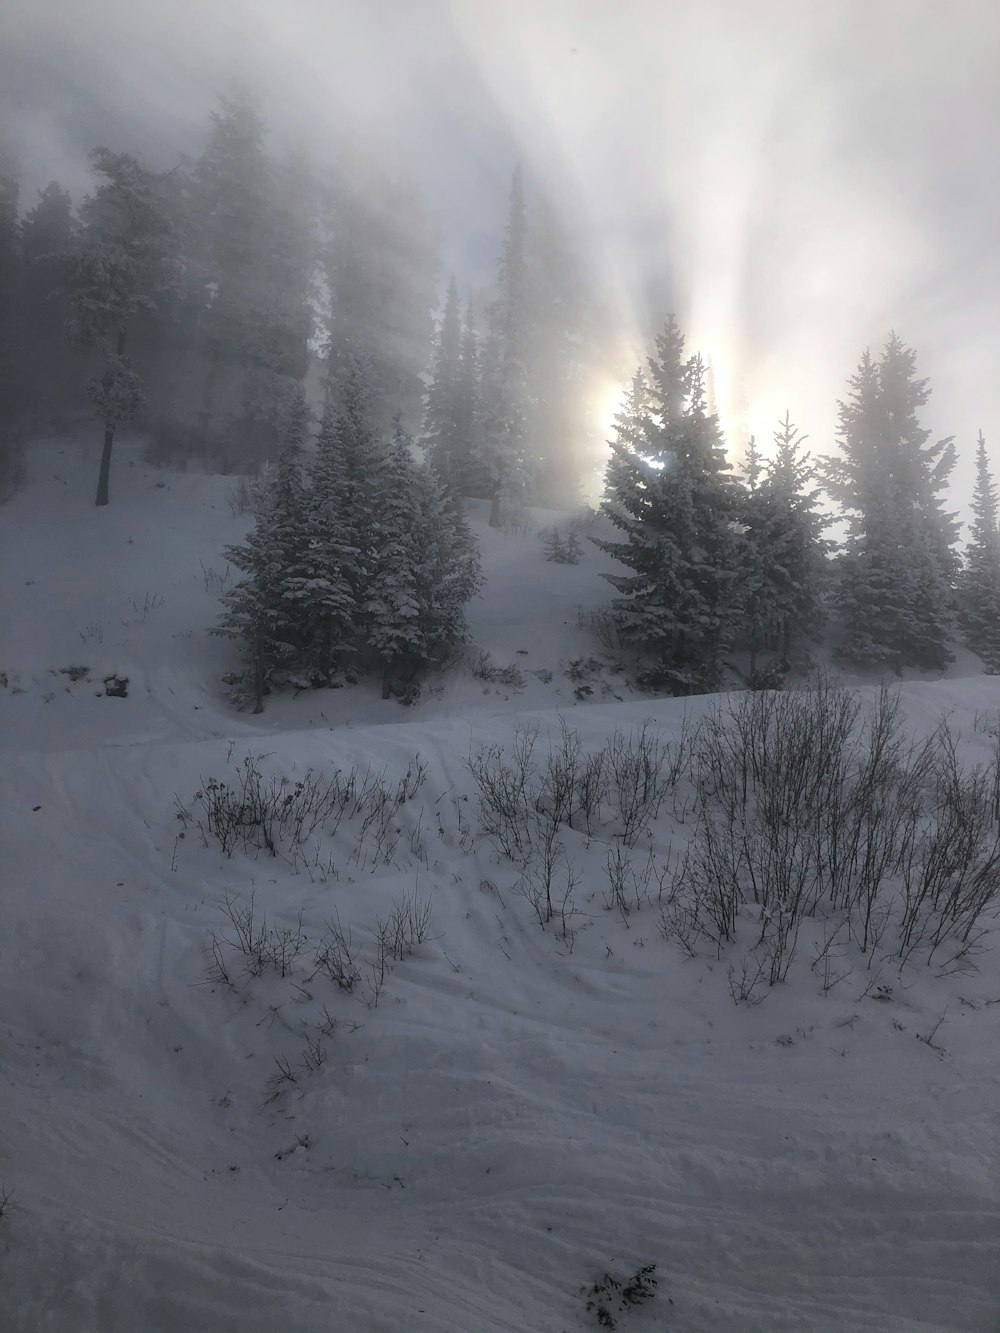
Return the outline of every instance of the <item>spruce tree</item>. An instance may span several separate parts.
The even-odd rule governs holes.
[[[990,467],[985,440],[981,430],[977,440],[976,463],[976,480],[972,504],[973,519],[959,584],[960,621],[968,646],[979,655],[992,673],[1000,673],[1000,532],[997,525],[1000,512],[996,487]]]
[[[481,425],[477,445],[491,503],[490,526],[500,526],[505,510],[517,510],[525,501],[533,487],[537,470],[529,439],[527,259],[526,242],[526,216],[522,177],[519,166],[513,174],[508,215],[498,274],[497,297],[489,312],[489,326],[482,360],[481,397]]]
[[[839,407],[841,457],[824,459],[824,486],[848,513],[849,529],[838,595],[846,636],[841,655],[848,661],[866,665],[889,666],[898,673],[908,666],[941,671],[952,658],[947,644],[951,629],[957,561],[953,550],[956,534],[954,516],[944,512],[941,495],[956,459],[951,438],[929,443],[929,432],[919,424],[918,412],[930,396],[927,381],[915,378],[915,355],[893,332],[877,361],[867,350],[849,383],[850,395]]]
[[[408,680],[423,658],[424,643],[419,620],[417,573],[415,486],[411,442],[397,418],[391,446],[381,455],[374,478],[374,523],[361,618],[368,646],[382,665],[382,698],[389,698],[398,675]]]
[[[190,438],[225,468],[251,469],[272,458],[280,447],[281,423],[309,368],[309,341],[314,331],[313,288],[318,252],[316,188],[304,161],[294,153],[274,162],[266,151],[266,129],[259,97],[239,81],[219,99],[206,148],[194,167],[186,202],[188,261],[184,307],[176,312],[182,346],[183,375],[176,376],[175,405]],[[197,422],[185,408],[187,401],[196,404]]]
[[[30,410],[37,416],[44,412],[51,419],[67,411],[79,398],[79,367],[63,336],[69,309],[63,278],[64,257],[74,248],[76,231],[70,195],[55,182],[50,182],[39,194],[37,202],[26,214],[21,224],[22,264],[17,303],[17,320],[22,348]]]
[[[331,404],[326,405],[314,455],[308,470],[309,485],[305,503],[305,522],[307,530],[302,578],[304,633],[308,641],[308,671],[314,684],[328,683],[356,648],[358,613],[356,578],[359,556],[358,538],[350,510],[347,461],[344,450],[345,433],[340,430]]]
[[[743,527],[741,578],[753,673],[759,648],[767,644],[777,650],[781,666],[787,670],[794,648],[817,630],[822,620],[826,543],[821,535],[828,521],[817,509],[819,487],[813,484],[816,471],[808,454],[803,451],[805,437],[798,433],[787,412],[774,434],[774,453],[766,466],[761,463],[752,439],[744,469],[748,485],[740,508]]]
[[[605,575],[620,594],[613,607],[622,635],[656,653],[657,664],[644,675],[647,683],[681,694],[716,689],[721,675],[721,653],[734,632],[738,605],[736,589],[736,486],[729,476],[717,418],[705,412],[704,364],[698,355],[685,360],[681,332],[672,316],[656,341],[656,357],[650,358],[648,388],[638,376],[620,421],[608,469],[603,513],[624,533],[625,541],[597,544],[635,572],[629,575]],[[649,403],[640,403],[644,391]]]
[[[468,601],[480,590],[482,583],[478,546],[465,518],[460,498],[440,477],[433,466],[425,464],[415,470],[414,563],[422,665],[442,665],[467,634],[465,611]]]
[[[21,267],[21,242],[18,218],[18,182],[11,177],[0,176],[0,453],[7,459],[12,451],[17,419],[23,410],[25,397],[23,359],[19,350],[20,342],[17,313],[17,296]]]
[[[158,178],[133,157],[100,148],[90,155],[95,172],[103,180],[81,207],[83,229],[79,245],[65,257],[65,275],[70,297],[70,315],[66,329],[72,341],[100,352],[104,367],[88,382],[87,391],[104,425],[104,445],[101,459],[96,501],[99,506],[108,504],[111,455],[116,429],[137,416],[143,401],[143,383],[126,355],[129,329],[138,311],[149,309],[171,279],[173,258],[169,223]]]
[[[457,286],[453,277],[450,281],[436,348],[432,380],[428,389],[424,425],[423,444],[430,460],[442,475],[457,483],[470,444],[463,398],[462,335]]]
[[[306,509],[302,470],[302,451],[309,415],[303,396],[292,405],[284,424],[281,452],[257,510],[254,527],[244,543],[229,545],[224,557],[244,576],[222,596],[224,611],[215,633],[237,640],[243,653],[242,669],[227,678],[238,706],[243,707],[253,701],[255,714],[263,711],[263,701],[278,670],[291,675],[301,673],[308,662],[309,609],[311,605],[309,531],[302,519]]]
[[[480,352],[471,298],[467,305],[461,337],[455,404],[455,436],[457,452],[453,455],[451,468],[440,476],[446,485],[456,496],[472,496],[486,494],[480,461],[482,451],[478,444],[482,428],[481,379]]]
[[[192,349],[197,365],[190,389],[200,384],[197,432],[204,445],[217,455],[230,453],[234,446],[228,437],[243,411],[256,315],[263,302],[259,298],[260,276],[264,266],[271,171],[264,147],[265,126],[259,98],[245,85],[236,81],[227,93],[220,95],[218,109],[212,112],[209,140],[194,168],[189,204],[189,242],[196,283],[189,289],[199,327],[199,344]],[[243,453],[245,440],[235,444],[236,453]],[[238,460],[230,456],[223,461],[231,465]]]
[[[537,463],[536,491],[541,502],[567,508],[577,499],[584,474],[595,408],[588,394],[589,384],[598,378],[594,342],[594,316],[581,263],[573,247],[572,240],[549,203],[541,200],[533,211],[528,230],[528,399],[529,433]]]
[[[436,292],[436,237],[418,185],[401,163],[394,163],[369,145],[362,151],[345,152],[337,172],[326,189],[324,240],[319,258],[330,301],[327,356],[328,380],[335,405],[339,407],[349,372],[360,369],[371,391],[370,422],[379,438],[391,438],[393,418],[399,414],[408,433],[420,431],[425,393],[425,375],[430,360]]]

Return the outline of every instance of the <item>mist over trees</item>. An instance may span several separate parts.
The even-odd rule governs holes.
[[[320,162],[271,145],[264,106],[252,88],[235,82],[208,117],[201,151],[162,170],[102,146],[91,153],[93,188],[77,205],[56,181],[25,201],[14,178],[0,176],[0,499],[19,485],[21,440],[94,417],[103,439],[96,503],[111,500],[114,437],[127,424],[144,432],[153,462],[261,476],[259,508],[247,540],[227,551],[242,580],[226,594],[220,631],[240,644],[243,665],[231,682],[236,696],[258,708],[273,684],[332,685],[374,670],[386,695],[410,696],[420,676],[463,642],[465,607],[482,582],[463,502],[480,499],[494,528],[518,527],[527,506],[579,507],[603,430],[596,388],[620,377],[620,334],[569,223],[517,165],[495,222],[496,254],[486,285],[471,288],[439,270],[440,228],[416,178],[398,155],[345,141]],[[814,458],[787,411],[768,446],[723,438],[704,363],[671,315],[631,383],[613,426],[596,545],[626,570],[608,571],[616,633],[642,658],[638,679],[649,688],[681,694],[716,689],[735,672],[754,688],[775,685],[822,654],[873,671],[945,670],[959,633],[992,671],[1000,667],[1000,535],[994,475],[980,434],[971,537],[963,555],[945,493],[957,458],[953,439],[933,440],[920,418],[931,388],[916,372],[916,353],[892,332],[879,352],[864,351],[837,409],[836,452]],[[743,448],[742,474],[730,461]]]

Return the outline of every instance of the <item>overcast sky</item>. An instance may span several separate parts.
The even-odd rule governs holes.
[[[640,330],[665,308],[675,308],[694,346],[712,358],[723,406],[731,422],[745,397],[754,429],[766,436],[787,405],[818,451],[832,448],[836,401],[865,344],[879,345],[891,326],[914,347],[935,391],[926,421],[939,434],[955,432],[963,459],[961,490],[969,483],[975,432],[981,426],[1000,457],[1000,3],[985,0],[573,0],[4,0],[0,7],[0,152],[19,169],[26,195],[54,176],[80,195],[87,150],[98,142],[143,153],[162,165],[199,150],[215,95],[235,73],[249,74],[261,83],[275,137],[319,152],[339,135],[388,137],[410,158],[446,231],[445,261],[465,283],[484,280],[495,259],[510,170],[517,155],[535,180],[544,180]]]

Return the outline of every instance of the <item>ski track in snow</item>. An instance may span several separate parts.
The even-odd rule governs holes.
[[[557,673],[510,698],[464,676],[410,712],[359,690],[274,702],[261,720],[232,715],[216,686],[227,648],[201,634],[214,606],[197,569],[240,531],[225,506],[225,479],[154,474],[121,450],[108,512],[87,508],[91,454],[49,449],[27,493],[2,513],[4,665],[24,691],[0,690],[0,844],[4,849],[0,966],[0,1179],[18,1204],[0,1222],[0,1331],[22,1333],[320,1330],[449,1333],[594,1329],[580,1290],[610,1269],[622,1277],[655,1262],[657,1298],[619,1318],[621,1330],[997,1332],[1000,1320],[1000,970],[991,952],[976,975],[937,980],[918,965],[887,1006],[862,995],[869,978],[856,974],[824,996],[803,952],[789,981],[754,1008],[732,1005],[724,960],[689,960],[659,937],[652,906],[624,921],[606,912],[588,860],[574,949],[540,927],[475,824],[475,799],[463,804],[476,846],[461,850],[452,812],[473,787],[464,763],[478,743],[509,743],[519,721],[555,731],[561,709],[589,744],[652,717],[665,736],[678,733],[685,707],[670,701],[576,703],[558,660],[591,652],[575,628],[575,604],[601,604],[600,558],[555,571],[541,560],[540,542],[485,533],[490,590],[475,614],[476,642],[504,663],[525,647],[531,664]],[[390,866],[352,867],[347,825],[334,842],[339,878],[324,883],[269,857],[224,856],[175,818],[208,774],[222,774],[231,741],[279,773],[367,764],[394,777],[417,751],[429,768],[424,788],[400,813],[401,849]],[[275,1058],[302,1049],[302,1014],[316,1011],[273,977],[241,985],[246,1004],[206,982],[206,945],[225,891],[249,893],[283,924],[301,911],[312,935],[336,910],[359,941],[395,893],[415,888],[432,902],[431,938],[391,971],[376,1009],[328,984],[322,995],[339,1021],[324,1066],[266,1105]],[[920,729],[951,709],[974,759],[983,755],[972,717],[1000,705],[997,681],[981,677],[905,685],[907,714]],[[78,630],[113,617],[122,598],[163,592],[143,623],[83,643]],[[129,699],[98,698],[94,682],[105,669],[130,675]],[[48,672],[77,659],[91,667],[90,683],[55,684]],[[939,1052],[916,1040],[946,1010]],[[406,850],[421,810],[425,858]]]

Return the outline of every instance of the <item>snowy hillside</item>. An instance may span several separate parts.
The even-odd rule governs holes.
[[[631,691],[626,672],[580,623],[607,601],[606,560],[590,547],[578,566],[546,563],[539,533],[505,535],[476,522],[487,585],[470,609],[471,649],[411,707],[380,699],[374,685],[271,697],[261,717],[233,712],[220,682],[234,650],[209,633],[228,572],[220,553],[247,525],[229,507],[232,479],[152,470],[136,445],[117,449],[110,508],[91,504],[97,442],[46,444],[31,455],[29,487],[0,512],[0,744],[2,755],[0,938],[0,1323],[3,1333],[272,1333],[515,1333],[591,1329],[821,1333],[860,1330],[997,1332],[1000,1327],[1000,965],[991,903],[973,925],[974,951],[916,949],[900,971],[894,882],[874,901],[880,940],[865,952],[825,909],[804,918],[784,982],[752,975],[760,922],[741,911],[734,943],[718,946],[677,924],[692,887],[679,872],[707,787],[693,782],[693,728],[739,702],[658,700]],[[993,763],[1000,685],[965,658],[947,679],[903,685],[901,735],[919,743],[946,715],[964,765]],[[569,820],[551,822],[550,757],[605,755],[605,794],[591,805],[577,786]],[[487,798],[531,749],[525,822],[509,822]],[[859,689],[861,722],[879,717],[876,688]],[[628,804],[652,762],[656,798]]]

